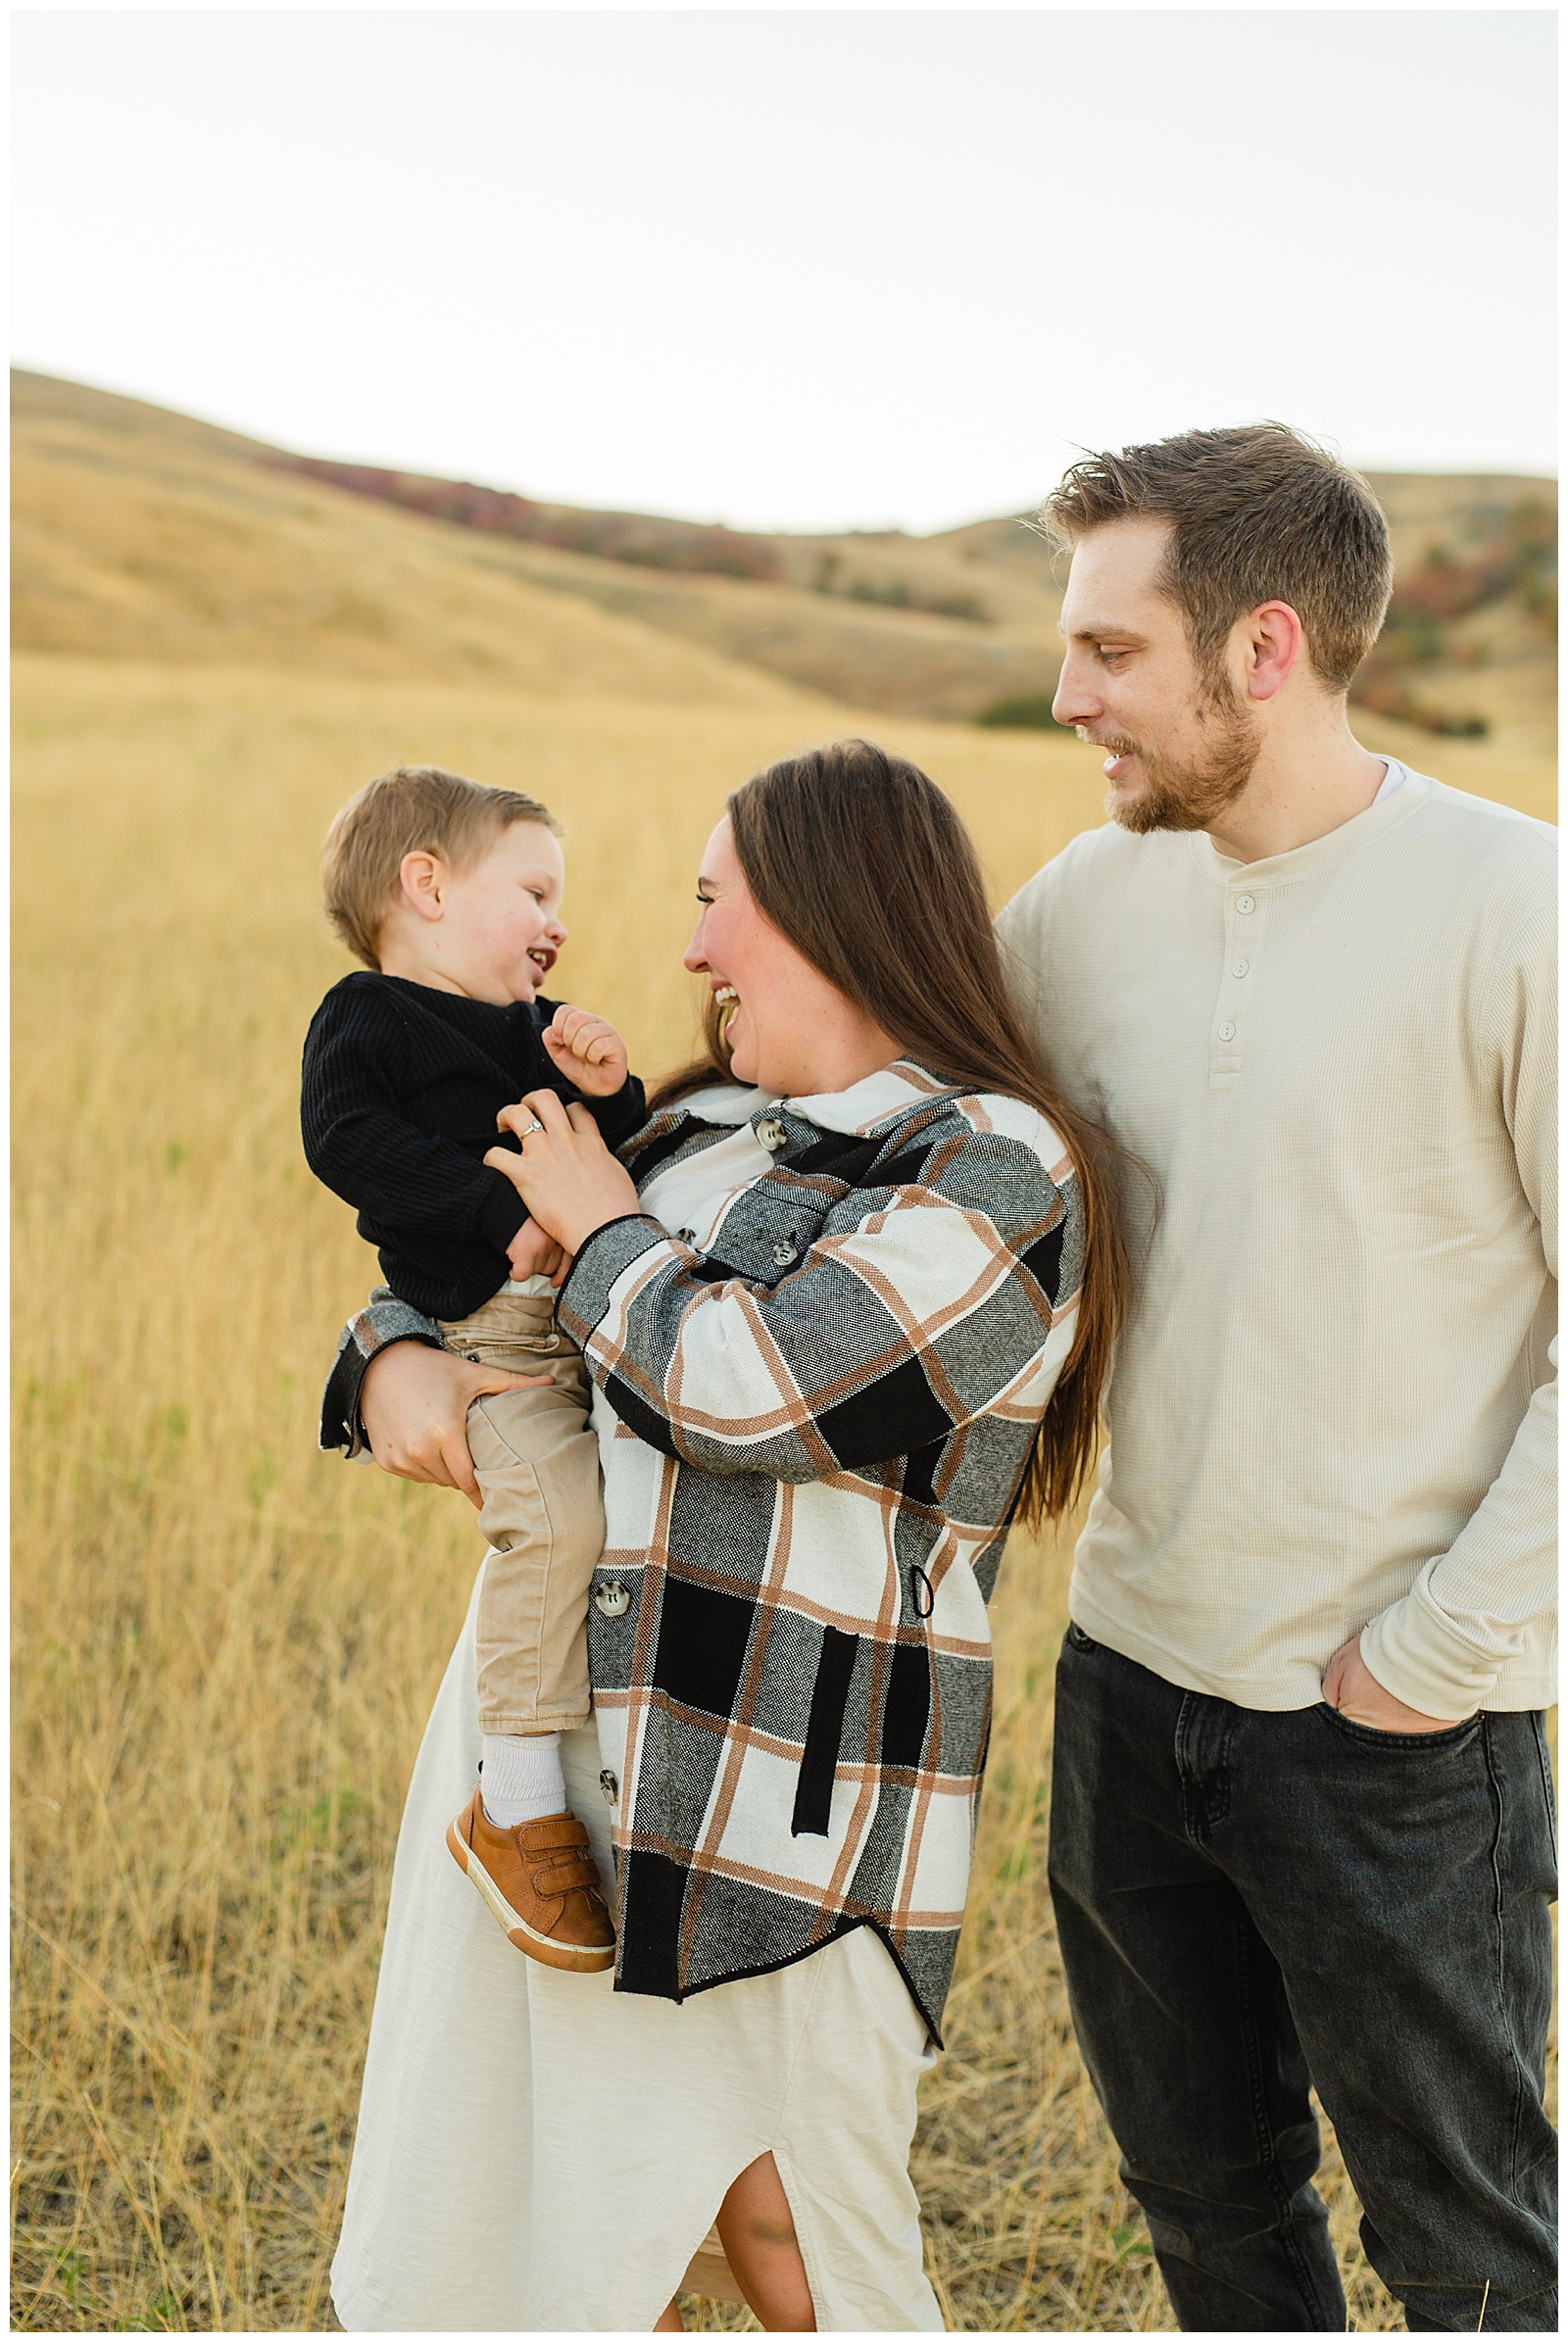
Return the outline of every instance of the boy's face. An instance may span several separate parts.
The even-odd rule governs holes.
[[[563,851],[557,837],[540,823],[517,822],[506,829],[479,861],[461,873],[443,867],[439,882],[440,917],[431,936],[441,972],[467,996],[500,1004],[532,1000],[567,935],[560,916],[565,878]]]

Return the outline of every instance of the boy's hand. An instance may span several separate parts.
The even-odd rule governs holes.
[[[566,1264],[566,1258],[560,1244],[529,1217],[520,1226],[507,1250],[514,1280],[521,1282],[532,1276],[542,1275],[559,1284]]]
[[[552,1023],[541,1036],[555,1067],[584,1093],[597,1098],[610,1098],[621,1089],[628,1075],[628,1051],[618,1032],[606,1019],[564,1003],[556,1008]]]

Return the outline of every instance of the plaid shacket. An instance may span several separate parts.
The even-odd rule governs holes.
[[[618,1989],[674,1998],[788,1965],[861,1924],[881,1934],[937,2037],[961,1922],[990,1713],[991,1658],[986,1604],[1035,1431],[1073,1340],[1082,1265],[1082,1206],[1067,1149],[1037,1111],[1004,1097],[965,1095],[906,1060],[833,1097],[778,1101],[728,1087],[663,1109],[620,1149],[640,1189],[750,1124],[770,1165],[711,1198],[705,1226],[672,1236],[654,1217],[627,1217],[596,1231],[578,1252],[558,1307],[598,1385],[609,1532],[589,1612],[592,1690],[619,1867]]]

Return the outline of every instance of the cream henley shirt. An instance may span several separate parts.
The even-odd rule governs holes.
[[[1203,834],[1133,835],[1113,824],[1080,836],[1018,894],[998,922],[1013,979],[1068,1099],[1106,1124],[1158,1180],[1158,1212],[1131,1203],[1142,1267],[1107,1391],[1108,1447],[1074,1566],[1070,1610],[1083,1631],[1179,1685],[1269,1711],[1315,1703],[1325,1662],[1356,1629],[1371,1672],[1403,1702],[1433,1717],[1542,1706],[1554,1697],[1555,1166],[1555,831],[1396,766],[1372,807],[1299,850],[1246,865],[1224,859]]]

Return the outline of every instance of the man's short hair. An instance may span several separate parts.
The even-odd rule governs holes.
[[[1161,441],[1090,456],[1070,468],[1042,508],[1041,522],[1069,544],[1113,520],[1143,515],[1168,521],[1172,532],[1159,589],[1183,610],[1196,656],[1212,674],[1235,620],[1267,601],[1286,602],[1302,620],[1311,666],[1331,690],[1346,690],[1379,634],[1393,586],[1388,523],[1367,482],[1325,450],[1284,424],[1269,422],[1178,434]]]
[[[518,791],[487,787],[433,765],[392,768],[365,785],[335,815],[324,843],[322,872],[325,912],[343,942],[368,967],[379,969],[379,934],[398,898],[402,861],[410,853],[430,852],[458,872],[473,867],[505,830],[519,822],[535,822],[561,836],[563,826],[540,802]]]

